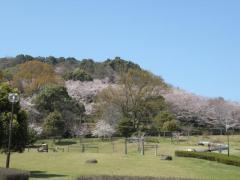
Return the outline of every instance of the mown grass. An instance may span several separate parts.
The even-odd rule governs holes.
[[[31,180],[49,179],[50,180],[62,180],[75,179],[76,176],[83,175],[117,175],[140,176],[152,176],[156,177],[160,176],[167,177],[197,178],[204,179],[216,179],[237,180],[240,176],[240,168],[199,159],[184,158],[178,157],[173,157],[173,161],[161,161],[159,156],[155,157],[155,150],[146,150],[144,156],[137,152],[137,144],[128,144],[128,155],[124,155],[124,142],[122,139],[114,141],[114,151],[113,153],[112,142],[108,141],[103,142],[96,139],[85,139],[83,143],[95,144],[99,146],[99,153],[94,152],[94,149],[88,150],[84,153],[80,153],[80,148],[73,149],[68,152],[67,149],[68,145],[66,145],[68,140],[61,140],[65,143],[60,144],[65,148],[65,152],[60,152],[38,153],[35,149],[31,149],[30,152],[25,151],[23,154],[15,153],[12,156],[11,167],[32,171]],[[203,140],[203,137],[191,137],[189,141],[171,143],[169,138],[159,138],[159,149],[158,154],[168,154],[173,155],[175,150],[183,150],[192,147],[197,148],[196,144],[198,140]],[[238,148],[240,148],[240,136],[232,136],[231,139],[233,146],[231,146],[231,154],[240,155]],[[226,137],[222,136],[211,136],[210,139],[225,142]],[[98,164],[86,164],[85,161],[89,159],[98,159]],[[0,166],[4,168],[5,160],[5,155],[1,154],[0,157]],[[80,147],[79,140],[72,139],[70,145]],[[43,140],[39,142],[46,142],[53,146],[52,140]]]

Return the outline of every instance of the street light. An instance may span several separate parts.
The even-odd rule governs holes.
[[[9,121],[9,128],[8,143],[7,157],[6,162],[6,168],[9,168],[10,158],[11,151],[11,147],[12,131],[12,123],[13,119],[14,107],[14,103],[17,103],[18,102],[20,98],[18,94],[16,93],[9,93],[8,98],[9,102],[13,103],[12,104],[11,113],[11,119]]]
[[[228,157],[230,154],[230,148],[229,145],[230,147],[229,137],[229,133],[228,129],[230,128],[230,125],[226,124],[226,130],[227,136],[228,150]]]

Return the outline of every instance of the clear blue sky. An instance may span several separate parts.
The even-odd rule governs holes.
[[[21,53],[37,56],[70,56],[78,58],[92,58],[99,61],[117,56],[139,63],[144,68],[162,76],[169,83],[200,95],[209,96],[221,96],[227,99],[240,101],[240,0],[224,0],[103,0],[0,0],[0,56],[14,56]]]

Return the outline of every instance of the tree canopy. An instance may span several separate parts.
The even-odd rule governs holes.
[[[71,72],[69,72],[64,75],[64,79],[67,80],[71,80],[78,81],[76,80],[83,81],[92,81],[93,79],[90,75],[83,70],[79,68],[77,68]]]
[[[129,131],[125,129],[127,128],[131,129],[130,132],[135,131],[145,131],[149,129],[149,125],[153,123],[152,118],[165,109],[166,109],[166,105],[164,99],[160,93],[160,89],[166,89],[167,85],[163,81],[162,79],[151,74],[145,71],[131,69],[125,74],[123,74],[120,80],[121,84],[119,88],[110,87],[102,91],[98,96],[99,107],[102,111],[103,115],[106,108],[110,106],[115,107],[121,114],[120,118],[118,119],[116,123],[121,134],[125,134],[127,136],[124,132],[128,133]]]
[[[43,119],[47,119],[47,118],[50,114],[51,113],[55,112],[59,112],[61,116],[61,118],[64,122],[64,126],[65,130],[71,130],[76,124],[77,123],[81,123],[83,120],[85,109],[84,105],[71,98],[68,94],[68,93],[65,87],[57,85],[49,85],[45,87],[37,94],[35,101],[37,110],[42,113]],[[52,116],[48,117],[50,118],[51,117],[52,119]]]
[[[62,136],[64,132],[65,129],[64,126],[65,125],[61,115],[59,112],[55,111],[50,113],[49,113],[47,117],[44,119],[43,130],[44,135],[46,135],[48,137]]]
[[[17,72],[14,76],[13,79],[13,83],[15,87],[16,87],[22,92],[30,93],[35,92],[39,90],[46,85],[52,83],[56,83],[57,81],[55,73],[52,67],[49,65],[48,64],[32,60],[34,61],[28,61],[20,65]]]
[[[17,90],[16,89],[12,89],[8,84],[4,83],[0,84],[0,136],[0,147],[1,151],[5,152],[7,150],[9,129],[9,121],[11,117],[11,104],[8,100],[8,94],[13,92],[17,92]],[[27,132],[28,127],[27,120],[27,116],[26,112],[21,109],[19,102],[14,105],[13,125],[13,129],[11,150],[20,152],[24,151],[25,146],[28,140],[28,130]]]

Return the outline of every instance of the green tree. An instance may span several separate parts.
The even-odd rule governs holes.
[[[81,123],[83,120],[85,109],[84,105],[71,98],[68,94],[68,93],[65,87],[57,85],[49,85],[45,87],[44,87],[37,95],[35,100],[36,108],[41,112],[43,117],[41,118],[44,118],[50,113],[55,111],[60,112],[63,120],[64,120],[65,124],[66,130],[71,130],[76,123]]]
[[[43,130],[44,134],[48,137],[62,136],[64,132],[64,124],[65,126],[63,119],[62,121],[62,117],[60,113],[56,111],[49,113],[49,115],[44,119]]]
[[[165,131],[172,131],[170,132],[175,131],[179,128],[178,127],[176,120],[170,120],[172,121],[168,121],[164,122],[162,129]]]
[[[11,88],[8,84],[4,83],[3,83],[1,84],[0,85],[0,134],[0,148],[2,152],[6,152],[8,143],[9,127],[9,121],[11,117],[11,104],[8,100],[8,94],[12,92],[17,92],[16,90]],[[27,121],[27,115],[25,111],[21,110],[20,106],[18,101],[18,103],[14,104],[13,126],[12,129],[12,142],[11,149],[12,151],[23,152],[26,144],[28,140],[28,134],[27,130],[28,126]]]
[[[160,134],[161,131],[172,131],[170,132],[178,130],[178,126],[179,128],[177,121],[176,122],[175,118],[170,112],[166,111],[163,111],[161,112],[154,117],[153,128],[154,130],[155,128],[160,136]]]
[[[83,70],[79,68],[76,68],[74,71],[66,73],[64,76],[64,79],[68,80],[72,80],[77,81],[77,80],[82,81],[92,81],[93,79],[90,75]]]
[[[15,74],[13,78],[13,82],[14,86],[18,88],[21,91],[27,93],[32,93],[38,91],[43,87],[48,84],[54,83],[58,82],[54,71],[51,65],[38,61],[34,60],[32,61],[28,61],[20,65],[16,74]]]
[[[114,71],[120,74],[123,73],[127,73],[130,69],[141,70],[140,66],[130,61],[126,61],[122,59],[119,57],[115,57],[113,60],[109,59],[104,62],[104,64],[106,64],[110,66]]]
[[[126,119],[128,118],[123,118],[118,124],[117,129],[117,133],[120,133],[118,134],[124,137],[129,137],[137,130],[135,130],[131,121],[132,120]]]
[[[129,126],[136,131],[144,131],[149,128],[153,117],[160,111],[164,110],[166,107],[166,102],[165,104],[164,99],[160,94],[160,90],[166,90],[167,86],[161,78],[155,76],[148,72],[134,69],[130,69],[127,74],[123,74],[120,80],[121,85],[117,88],[113,87],[108,88],[99,93],[98,98],[97,98],[101,108],[106,106],[106,105],[118,107],[121,111],[122,115],[125,119],[130,121]]]

